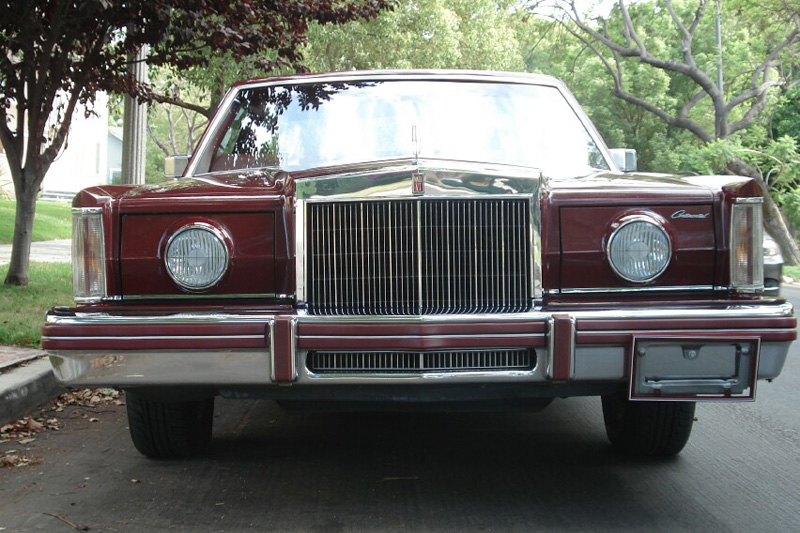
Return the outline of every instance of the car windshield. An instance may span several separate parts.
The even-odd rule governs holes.
[[[195,173],[274,167],[293,170],[412,157],[496,163],[538,168],[551,178],[585,175],[596,169],[605,170],[609,168],[600,150],[562,93],[554,87],[539,85],[457,81],[358,81],[250,87],[240,89],[223,117],[206,150],[200,157]]]

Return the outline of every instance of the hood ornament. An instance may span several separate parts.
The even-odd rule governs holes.
[[[417,168],[412,173],[412,194],[415,196],[419,196],[424,195],[425,181],[424,173],[419,169],[419,156],[421,148],[421,144],[417,135],[417,126],[412,126],[413,165]]]

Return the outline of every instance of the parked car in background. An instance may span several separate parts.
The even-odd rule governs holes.
[[[591,122],[560,80],[540,75],[454,71],[399,71],[301,75],[248,81],[233,86],[216,113],[181,179],[160,185],[96,187],[84,190],[74,200],[73,274],[76,306],[50,310],[42,337],[57,376],[69,386],[108,386],[126,390],[131,437],[139,452],[154,458],[186,456],[199,451],[211,438],[214,398],[272,398],[285,404],[326,408],[395,408],[399,406],[541,408],[557,397],[599,396],[611,445],[626,452],[655,456],[678,454],[690,437],[696,402],[754,400],[757,380],[779,376],[798,325],[790,303],[763,296],[762,197],[754,180],[736,176],[679,177],[621,172]]]
[[[769,234],[765,232],[763,241],[764,259],[764,294],[768,296],[779,296],[783,275],[783,265],[784,261],[779,247],[777,243]]]

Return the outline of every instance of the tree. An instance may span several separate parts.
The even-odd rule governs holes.
[[[303,51],[305,66],[316,72],[373,69],[431,68],[511,70],[521,70],[525,67],[520,55],[516,32],[512,24],[516,3],[512,0],[415,0],[396,4],[393,10],[371,20],[360,19],[341,25],[310,24],[307,43]],[[172,127],[167,112],[184,118],[196,113],[210,118],[231,83],[241,79],[269,74],[248,58],[235,63],[230,57],[219,57],[200,68],[183,69],[179,72],[150,72],[156,80],[153,98],[163,105],[156,105],[150,115],[153,124],[150,139],[164,153],[172,155],[171,136]],[[179,138],[184,139],[187,127],[181,123]],[[168,111],[170,104],[181,108]],[[147,154],[159,155],[155,148]],[[179,93],[175,87],[183,87]]]
[[[260,0],[167,0],[156,2],[149,0],[15,0],[4,3],[0,23],[0,48],[5,52],[0,59],[0,141],[5,148],[17,198],[13,249],[5,284],[22,285],[27,284],[31,237],[36,198],[45,174],[65,145],[73,116],[77,108],[91,114],[95,95],[98,91],[125,92],[145,100],[153,99],[151,88],[127,76],[129,56],[143,46],[149,46],[148,63],[157,66],[169,65],[181,69],[207,65],[212,58],[226,55],[235,62],[247,57],[265,71],[280,67],[302,70],[302,51],[310,21],[327,24],[373,17],[389,4],[387,0],[286,0],[279,2]]]
[[[165,157],[182,156],[190,155],[208,123],[207,115],[180,105],[165,103],[155,103],[148,107],[147,129],[148,133],[146,181],[150,183],[165,181],[164,164]],[[171,69],[151,69],[150,78],[157,91],[177,101],[190,102],[201,107],[206,107],[209,99],[208,92],[184,81]]]
[[[800,82],[792,77],[791,70],[784,68],[800,50],[800,5],[789,0],[730,0],[723,5],[723,20],[734,19],[740,23],[731,27],[726,52],[737,54],[736,66],[742,70],[726,73],[727,82],[723,88],[715,77],[719,55],[712,40],[714,35],[713,6],[711,0],[700,0],[644,2],[633,5],[620,0],[609,17],[588,21],[577,9],[574,0],[559,1],[560,13],[559,22],[599,59],[613,82],[613,95],[621,100],[646,111],[674,127],[686,130],[705,143],[727,138],[754,125],[768,104],[770,94],[776,89],[785,90]],[[727,163],[728,172],[755,177],[764,192],[766,226],[780,244],[787,262],[800,265],[800,251],[788,231],[761,173],[741,159],[736,158]],[[671,93],[677,97],[673,102],[660,102],[642,96],[634,86],[638,78],[632,77],[631,70],[637,71],[643,67],[663,72],[669,77]]]
[[[315,71],[337,71],[353,69],[441,68],[462,69],[519,70],[524,68],[515,30],[512,24],[515,2],[511,0],[417,0],[399,3],[394,10],[383,14],[375,20],[353,22],[339,27],[311,25],[307,54],[308,64]]]

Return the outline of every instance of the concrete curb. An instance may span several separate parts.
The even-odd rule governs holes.
[[[0,425],[18,419],[39,405],[57,396],[65,391],[64,387],[58,382],[54,375],[49,361],[45,356],[29,364],[13,368],[0,375]]]

